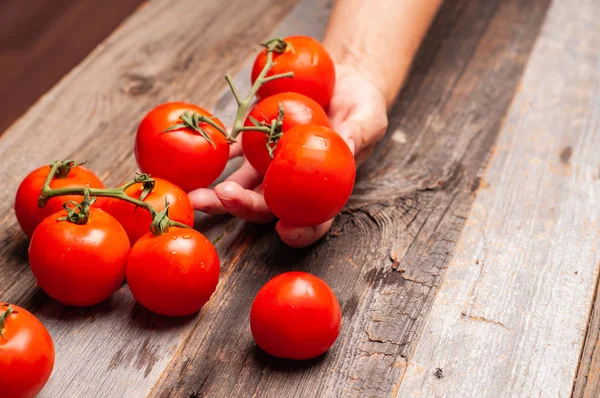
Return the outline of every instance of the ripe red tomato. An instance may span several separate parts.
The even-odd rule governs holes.
[[[126,278],[134,298],[142,305],[151,311],[161,315],[172,316],[183,316],[190,315],[198,311],[208,301],[215,290],[219,279],[220,269],[220,263],[216,250],[210,241],[196,230],[176,227],[171,227],[166,233],[156,236],[149,233],[141,237],[133,247],[126,267]]]
[[[274,158],[264,178],[263,191],[266,204],[276,217],[293,226],[309,226],[318,225],[336,216],[347,202],[353,189],[356,172],[355,162],[349,147],[339,135],[329,128],[315,125],[295,127],[287,131],[277,145]]]
[[[154,178],[155,182],[154,189],[145,197],[144,202],[149,203],[158,212],[164,210],[165,206],[165,197],[168,201],[169,205],[169,210],[168,214],[170,219],[184,224],[193,227],[194,223],[194,210],[191,202],[188,196],[182,189],[166,180],[159,178]],[[108,198],[102,208],[105,211],[115,217],[124,228],[132,245],[142,236],[149,232],[152,219],[150,214],[146,209],[140,208],[131,203],[115,198]],[[126,189],[126,194],[131,197],[139,199],[143,190],[143,183],[138,183]]]
[[[55,359],[55,354],[53,342],[46,328],[36,317],[26,310],[16,305],[11,306],[13,311],[5,318],[8,308],[8,304],[3,302],[0,305],[0,336],[0,363],[1,396],[13,398],[27,398],[36,396],[46,384],[52,372]]]
[[[270,125],[272,120],[276,120],[278,116],[280,103],[284,111],[283,123],[281,129],[283,133],[293,127],[300,125],[316,124],[328,127],[330,126],[327,115],[321,106],[317,102],[306,96],[301,94],[289,92],[274,95],[266,98],[261,101],[253,108],[245,122],[245,126],[254,126],[250,118]],[[253,167],[262,175],[264,176],[272,160],[266,148],[268,138],[266,134],[258,131],[246,131],[242,133],[242,143],[244,154]]]
[[[335,67],[330,55],[320,42],[310,37],[302,36],[294,36],[283,39],[288,45],[283,53],[273,52],[274,67],[265,76],[270,76],[287,72],[294,72],[294,77],[278,79],[268,82],[261,87],[256,95],[260,99],[279,93],[291,91],[303,94],[315,100],[325,109],[329,103],[333,92],[335,81]],[[254,83],[267,61],[267,50],[265,49],[257,55],[252,71],[252,83]]]
[[[43,166],[30,173],[21,183],[17,191],[14,208],[17,219],[22,229],[28,237],[31,237],[35,229],[42,220],[51,215],[63,209],[62,204],[67,201],[75,201],[80,202],[84,197],[75,195],[56,197],[49,200],[44,208],[38,207],[38,199],[46,179],[51,169],[51,166]],[[62,188],[77,187],[104,188],[104,184],[100,180],[93,172],[81,166],[74,166],[70,171],[66,177],[56,177],[50,182],[50,187],[54,189]],[[102,205],[102,197],[98,199],[94,206],[98,207]]]
[[[323,280],[310,274],[302,272],[287,272],[272,279],[260,289],[251,307],[250,320],[252,334],[257,345],[266,352],[276,357],[301,360],[314,358],[326,352],[333,344],[339,335],[341,326],[341,309],[333,291]]]
[[[40,288],[53,298],[64,305],[81,306],[92,306],[106,299],[119,289],[125,277],[125,266],[130,249],[130,245],[125,231],[115,218],[100,209],[90,208],[88,223],[79,225],[68,221],[57,221],[57,219],[67,215],[65,211],[57,213],[43,220],[33,234],[29,248],[29,259],[32,271]]]
[[[224,135],[215,128],[206,123],[200,123],[200,126],[213,141],[215,148],[198,132],[186,127],[170,131],[164,131],[181,122],[180,116],[187,111],[190,115],[195,113],[209,117],[216,123],[223,128],[223,124],[211,114],[205,110],[195,105],[179,102],[172,102],[160,105],[149,112],[142,121],[137,132],[135,147],[136,160],[141,171],[167,180],[177,185],[187,192],[197,188],[207,187],[222,173],[229,158],[229,145]]]

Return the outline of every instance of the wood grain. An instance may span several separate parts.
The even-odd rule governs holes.
[[[390,129],[369,162],[361,168],[353,197],[327,238],[310,248],[296,250],[285,247],[273,232],[272,225],[255,226],[226,217],[200,217],[196,227],[216,243],[223,264],[221,281],[211,302],[196,316],[178,320],[160,318],[135,305],[126,285],[107,302],[90,309],[63,308],[37,289],[26,262],[27,243],[9,210],[17,185],[28,171],[53,159],[71,157],[92,160],[91,166],[110,186],[121,182],[136,169],[131,152],[135,125],[148,109],[164,100],[187,100],[228,112],[228,97],[220,99],[223,71],[243,70],[242,60],[250,55],[252,46],[273,34],[272,28],[291,8],[293,1],[257,0],[249,8],[243,0],[226,1],[153,1],[137,13],[0,138],[0,157],[6,165],[0,171],[0,209],[9,214],[0,221],[0,297],[30,309],[47,325],[55,340],[58,356],[54,375],[43,394],[50,397],[161,396],[388,396],[396,392],[408,358],[414,348],[481,182],[479,173],[494,142],[542,22],[548,2],[544,0],[459,0],[446,2],[423,45],[410,78],[390,117]],[[248,324],[249,305],[256,292],[272,276],[291,269],[309,271],[329,282],[343,305],[344,323],[341,336],[328,355],[302,363],[273,360],[254,346]],[[331,1],[304,0],[285,21],[278,32],[322,34]]]
[[[107,302],[90,309],[63,308],[37,289],[26,259],[27,242],[17,225],[11,208],[18,183],[29,171],[56,158],[88,159],[91,167],[110,185],[116,185],[133,175],[135,164],[132,153],[134,133],[138,122],[148,110],[164,100],[185,100],[211,107],[224,86],[223,71],[236,71],[242,62],[292,8],[294,1],[257,0],[249,8],[246,1],[181,1],[154,1],[142,8],[0,137],[1,180],[0,207],[2,213],[0,239],[0,298],[23,305],[34,312],[47,326],[55,342],[57,357],[54,373],[42,395],[48,397],[87,397],[146,396],[177,350],[181,341],[194,326],[194,317],[175,321],[153,315],[136,305],[127,288],[123,288]],[[244,247],[232,246],[236,240],[224,236],[219,243],[222,263],[234,265],[236,253]],[[206,233],[213,240],[226,231],[234,234],[243,226],[226,220]]]
[[[119,23],[134,11],[144,0],[109,0],[100,2],[93,0],[27,0],[25,6],[21,0],[5,0],[0,2],[0,97],[2,101],[2,112],[0,112],[0,134],[42,95],[50,89],[117,27]]]
[[[499,137],[494,156],[484,178],[488,188],[479,191],[458,245],[399,390],[398,396],[488,396],[499,397],[532,396],[566,397],[571,393],[597,282],[599,259],[600,191],[598,151],[600,140],[600,65],[598,55],[600,44],[600,3],[593,0],[579,2],[575,8],[570,1],[557,1],[553,3]],[[589,384],[591,396],[596,396],[594,381]]]
[[[156,397],[215,396],[282,396],[305,397],[340,396],[388,396],[394,393],[406,365],[406,359],[417,339],[468,213],[478,185],[478,173],[494,141],[544,16],[547,1],[511,1],[497,2],[449,1],[440,12],[417,60],[409,82],[392,113],[389,132],[369,163],[362,168],[353,197],[327,239],[310,248],[294,250],[284,247],[269,227],[244,227],[238,239],[246,244],[235,265],[226,265],[227,279],[221,282],[220,290],[152,392]],[[338,342],[327,355],[308,362],[297,363],[270,358],[254,346],[249,330],[248,317],[251,300],[262,285],[275,274],[294,269],[309,271],[329,282],[340,300],[344,313],[344,326]],[[220,109],[227,109],[227,98],[219,102]]]

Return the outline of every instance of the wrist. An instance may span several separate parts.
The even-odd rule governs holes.
[[[331,55],[336,66],[336,72],[338,76],[349,75],[353,75],[360,76],[370,81],[380,92],[385,99],[388,110],[393,103],[403,82],[408,70],[410,66],[410,60],[401,65],[385,66],[389,64],[384,60],[380,60],[377,54],[370,54],[366,51],[361,50],[359,46],[346,43],[335,43],[326,38],[323,43]],[[406,57],[406,59],[411,59],[411,57]]]

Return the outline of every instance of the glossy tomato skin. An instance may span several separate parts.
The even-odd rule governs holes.
[[[266,352],[275,357],[302,360],[314,358],[326,352],[333,344],[339,335],[342,321],[341,309],[333,291],[323,280],[310,274],[302,272],[287,272],[272,279],[260,289],[251,307],[250,321],[252,334],[257,345]]]
[[[215,290],[218,283],[220,271],[220,263],[216,250],[210,241],[196,230],[175,227],[171,227],[167,232],[156,237],[150,233],[141,237],[133,247],[127,265],[126,278],[134,298],[142,305],[151,311],[161,315],[170,316],[186,316],[196,313],[208,301]]]
[[[268,82],[261,87],[257,94],[259,99],[265,98],[275,94],[290,91],[303,94],[315,100],[325,109],[329,103],[333,92],[335,81],[335,68],[331,56],[320,42],[310,37],[302,36],[292,36],[284,39],[285,42],[290,44],[283,53],[273,52],[274,67],[266,74],[270,76],[288,72],[294,72],[294,77],[278,79]],[[267,61],[267,51],[265,49],[258,54],[253,66],[251,78],[254,83]]]
[[[17,191],[14,208],[17,219],[22,229],[30,239],[36,227],[47,217],[63,209],[62,204],[67,201],[71,201],[81,202],[82,196],[73,195],[56,197],[49,200],[44,208],[38,207],[38,199],[46,179],[51,169],[48,165],[37,169],[30,173],[21,183]],[[76,166],[72,168],[67,176],[63,178],[54,178],[50,184],[52,189],[78,187],[104,188],[102,181],[91,171],[81,166]],[[99,207],[103,204],[103,198],[99,198],[94,206]]]
[[[282,127],[282,132],[284,133],[291,128],[300,125],[304,125],[315,124],[329,127],[330,125],[327,115],[323,109],[317,102],[306,96],[301,94],[290,92],[286,92],[273,95],[262,100],[253,108],[245,122],[245,126],[253,126],[250,116],[260,122],[264,122],[270,124],[272,120],[276,120],[279,112],[280,103],[284,111],[284,115]],[[253,167],[262,175],[264,176],[272,160],[266,148],[268,137],[264,133],[257,131],[246,131],[242,133],[242,145],[245,156]]]
[[[182,122],[179,118],[186,110],[191,114],[195,112],[203,116],[214,117],[209,112],[195,105],[179,102],[172,102],[160,105],[149,112],[141,122],[136,135],[135,150],[136,159],[140,170],[153,176],[163,178],[177,185],[187,192],[197,188],[207,187],[222,173],[229,158],[229,145],[223,134],[213,127],[205,123],[199,124],[202,128],[211,138],[215,144],[215,148],[204,138],[198,133],[188,128],[183,128],[172,131],[165,132],[165,130]],[[224,127],[218,119],[212,118],[215,122]]]
[[[191,202],[186,192],[174,184],[166,180],[159,178],[154,178],[155,182],[154,189],[145,197],[144,202],[149,203],[158,212],[164,210],[165,206],[165,197],[168,201],[169,205],[169,210],[168,215],[170,219],[184,224],[193,227],[194,223],[194,210]],[[142,236],[149,232],[152,219],[148,211],[133,204],[116,198],[108,198],[102,208],[103,210],[115,217],[124,228],[132,245]],[[126,189],[126,194],[138,200],[143,192],[143,184],[139,183],[132,186]]]
[[[341,137],[330,128],[314,125],[298,126],[288,130],[279,142],[275,151],[275,156],[265,176],[263,184],[263,192],[266,203],[275,216],[288,224],[301,227],[318,225],[336,216],[347,202],[351,194],[356,174],[356,165],[350,149]]]
[[[6,318],[3,333],[4,338],[0,337],[0,380],[3,380],[0,396],[14,398],[28,398],[36,396],[43,388],[49,379],[53,369],[55,358],[55,352],[52,339],[46,328],[36,317],[26,310],[16,305],[12,305],[13,312]],[[0,313],[4,313],[8,307],[8,303],[0,302]]]
[[[56,221],[67,214],[63,211],[48,217],[42,221],[32,236],[29,248],[29,258],[32,271],[40,288],[61,304],[81,307],[94,305],[105,300],[119,289],[125,277],[125,266],[130,249],[129,240],[125,231],[115,218],[100,209],[91,208],[88,223],[79,225],[66,221]]]

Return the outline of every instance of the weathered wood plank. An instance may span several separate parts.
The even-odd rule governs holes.
[[[400,387],[399,396],[483,396],[504,397],[527,396],[567,396],[571,393],[597,282],[599,260],[600,190],[598,154],[600,146],[600,2],[593,0],[580,1],[575,8],[571,1],[558,0],[553,3],[499,138],[494,157],[484,177],[488,188],[480,190],[459,243]],[[590,396],[595,396],[595,382],[590,384]]]
[[[362,168],[353,197],[327,239],[310,248],[295,250],[284,247],[269,227],[244,227],[238,239],[247,245],[235,264],[224,266],[229,275],[221,284],[219,291],[153,391],[153,396],[166,397],[196,395],[207,396],[388,396],[395,392],[406,365],[405,359],[415,344],[470,208],[478,180],[477,175],[494,141],[544,17],[548,1],[448,1],[440,12],[416,62],[412,76],[392,113],[389,133],[376,151],[371,161]],[[315,360],[301,363],[277,360],[268,357],[254,346],[248,324],[248,314],[252,299],[260,287],[272,276],[291,269],[308,271],[328,281],[340,299],[344,314],[343,330],[338,342],[328,354]],[[227,98],[219,103],[220,109],[228,109]]]
[[[26,259],[27,241],[19,229],[11,209],[15,192],[21,179],[32,169],[57,158],[74,158],[91,160],[91,166],[111,186],[130,178],[136,168],[132,153],[136,125],[147,110],[164,100],[186,100],[210,107],[215,104],[218,95],[225,86],[223,75],[225,71],[236,71],[258,42],[263,41],[293,6],[294,0],[257,0],[250,7],[247,1],[156,0],[141,9],[44,97],[0,138],[1,171],[0,210],[5,215],[0,222],[0,293],[1,299],[20,304],[33,311],[47,326],[55,341],[57,358],[54,374],[43,393],[48,397],[88,397],[145,396],[169,363],[183,338],[194,329],[195,317],[175,321],[152,315],[136,304],[125,286],[110,301],[89,309],[63,308],[37,289]],[[225,220],[206,233],[211,240],[226,232],[232,235],[223,237],[218,246],[223,263],[235,267],[237,252],[244,248],[236,243],[236,233],[244,225]],[[225,268],[223,279],[229,277]]]

